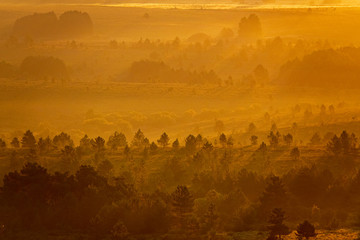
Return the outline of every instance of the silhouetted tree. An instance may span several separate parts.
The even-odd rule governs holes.
[[[269,79],[269,73],[268,71],[263,65],[259,64],[253,71],[253,73],[256,83],[261,85],[262,86],[267,83],[268,83]]]
[[[319,134],[320,133],[315,133],[310,140],[310,144],[313,145],[317,145],[321,144],[321,138]]]
[[[335,155],[336,155],[340,154],[341,150],[341,141],[335,134],[333,137],[327,145],[327,149]]]
[[[249,40],[255,40],[261,37],[262,33],[262,29],[259,17],[255,14],[252,14],[247,17],[243,17],[240,22],[239,25],[238,31],[239,35],[242,39]]]
[[[253,135],[250,137],[251,145],[257,145],[258,143],[258,137],[254,135]]]
[[[254,123],[250,123],[247,130],[248,133],[254,133],[256,131],[256,127]]]
[[[280,179],[279,177],[273,176],[271,177],[270,177],[269,181],[261,197],[260,198],[261,207],[265,212],[265,213],[271,209],[285,207],[287,204],[288,198],[284,185]]]
[[[20,73],[25,77],[31,79],[47,79],[49,78],[63,80],[69,80],[69,76],[67,68],[64,62],[60,59],[50,56],[29,56],[24,59],[21,64],[20,69]]]
[[[124,149],[124,153],[126,157],[129,157],[130,152],[130,148],[127,144]]]
[[[160,137],[160,138],[161,139],[157,140],[158,144],[162,146],[163,148],[169,145],[169,140],[170,140],[167,134],[166,133],[165,131]]]
[[[52,150],[54,149],[53,143],[49,136],[47,138],[43,139],[44,138],[39,138],[37,145],[38,145],[38,148],[41,154],[48,153]]]
[[[174,149],[178,149],[180,146],[178,139],[176,139],[172,144],[172,146]]]
[[[115,240],[126,240],[128,239],[130,234],[129,233],[127,228],[122,221],[118,221],[113,227],[111,231],[112,239]]]
[[[186,186],[179,185],[176,189],[171,195],[172,201],[172,212],[176,219],[181,229],[186,230],[187,228],[187,222],[189,218],[193,211],[194,201],[192,194],[191,194]]]
[[[288,134],[283,136],[283,139],[286,144],[286,145],[290,146],[292,144],[293,140],[293,136],[289,133]]]
[[[22,147],[25,148],[34,148],[36,146],[36,142],[35,137],[34,137],[32,132],[29,130],[27,130],[24,135],[21,141]]]
[[[104,161],[100,162],[97,168],[97,172],[98,172],[100,176],[102,176],[106,178],[110,178],[113,174],[114,166],[109,160],[102,160]]]
[[[0,138],[0,148],[6,148],[6,142]]]
[[[275,147],[277,147],[279,143],[280,134],[278,131],[275,135],[273,131],[272,130],[268,136],[269,141],[270,145],[270,146]]]
[[[60,166],[62,171],[65,172],[69,171],[70,172],[75,172],[79,166],[78,157],[75,150],[72,146],[68,146],[67,144],[61,151],[61,162]]]
[[[300,152],[298,148],[299,147],[296,147],[292,149],[290,153],[291,158],[294,160],[298,160],[300,157]]]
[[[276,123],[272,123],[270,131],[275,132],[279,131],[278,130]]]
[[[316,237],[317,234],[315,232],[315,227],[307,221],[305,220],[304,222],[298,225],[296,233],[295,233],[299,240],[304,239],[302,238],[309,239],[312,237]]]
[[[270,232],[269,233],[269,238],[267,239],[274,239],[274,237],[278,237],[275,239],[282,239],[282,236],[290,234],[291,232],[289,229],[283,222],[285,219],[285,212],[280,208],[274,208],[271,213],[269,221],[270,226],[269,224],[268,228]]]
[[[99,136],[96,138],[91,140],[90,142],[92,146],[93,149],[97,152],[101,152],[105,150],[105,140]]]
[[[60,34],[65,37],[69,37],[84,36],[92,34],[93,30],[93,24],[91,19],[88,13],[84,12],[74,11],[67,11],[60,15],[59,17],[58,24]]]
[[[186,151],[190,154],[193,154],[196,150],[196,140],[195,135],[194,137],[191,133],[185,140],[185,147]]]
[[[225,126],[223,122],[224,121],[218,120],[215,121],[215,126],[214,128],[216,132],[220,134],[222,132],[225,130]]]
[[[154,152],[158,149],[158,147],[155,142],[152,142],[150,145],[150,149],[153,153]]]
[[[120,147],[125,147],[123,146],[127,145],[126,136],[122,133],[115,132],[114,134],[110,136],[108,142],[107,141],[107,146],[109,146],[112,150],[116,150]]]
[[[204,216],[205,224],[205,230],[208,231],[214,230],[214,229],[216,226],[216,222],[218,218],[218,216],[216,212],[215,205],[212,203],[211,202],[207,210],[207,211]]]
[[[12,143],[10,143],[13,148],[19,148],[20,147],[20,143],[17,137],[14,137],[11,142]]]
[[[199,148],[203,145],[203,140],[204,140],[201,134],[198,134],[196,137],[196,147]]]
[[[226,143],[228,147],[233,147],[234,143],[234,140],[232,136],[229,136],[227,140],[227,143]]]
[[[67,134],[63,132],[62,132],[58,135],[57,135],[53,138],[53,142],[54,146],[55,146],[59,149],[61,149],[65,147],[65,146],[69,146],[73,147],[74,145],[72,140],[71,139],[70,135]]]
[[[263,142],[262,142],[259,147],[258,151],[262,152],[264,155],[267,151],[267,145]]]
[[[213,143],[209,143],[208,140],[203,146],[202,148],[205,152],[210,153],[213,149],[214,148],[212,144]]]
[[[223,132],[219,137],[219,143],[223,146],[221,147],[225,147],[227,143],[227,138],[225,134]]]
[[[91,140],[86,134],[80,141],[80,146],[79,146],[80,148],[83,153],[87,153],[92,150],[92,147]]]
[[[136,132],[132,141],[132,146],[138,147],[142,147],[148,144],[149,144],[148,141],[145,137],[143,132],[142,132],[139,128],[137,132]]]

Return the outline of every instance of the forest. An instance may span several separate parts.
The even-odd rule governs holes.
[[[359,184],[360,172],[353,169],[358,163],[359,148],[356,135],[344,131],[338,135],[329,133],[325,138],[316,132],[303,147],[294,145],[294,137],[291,133],[281,134],[275,125],[267,137],[268,141],[259,143],[257,135],[251,135],[248,146],[239,146],[233,136],[222,133],[215,139],[206,139],[200,134],[187,136],[183,146],[178,139],[173,140],[165,132],[155,141],[150,142],[140,129],[128,140],[123,133],[116,132],[106,140],[99,136],[91,140],[86,134],[77,145],[68,134],[62,132],[53,138],[36,139],[30,130],[8,143],[1,139],[1,154],[3,171],[8,171],[4,176],[0,195],[2,234],[11,239],[19,239],[29,236],[36,239],[50,235],[72,234],[74,238],[91,239],[146,239],[150,236],[169,239],[258,239],[277,239],[290,234],[306,239],[345,227],[357,227],[360,223],[358,206],[360,198]],[[269,174],[248,170],[247,165],[256,164],[258,169],[268,168],[276,164],[274,157],[283,151],[287,159],[282,161],[293,162],[293,168],[288,166],[282,175]],[[304,162],[303,152],[316,151],[320,154],[314,162]],[[256,236],[244,237],[242,232],[256,232]],[[254,125],[250,123],[248,131],[253,131]]]
[[[231,240],[360,239],[360,81],[360,35],[356,30],[360,27],[359,8],[355,1],[216,1],[171,1],[161,2],[80,0],[76,1],[7,1],[0,4],[0,239],[99,240],[156,240]]]

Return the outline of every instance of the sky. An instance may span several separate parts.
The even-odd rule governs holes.
[[[275,4],[294,4],[298,5],[317,4],[325,3],[326,4],[340,4],[338,3],[347,4],[353,4],[357,2],[353,0],[210,0],[154,0],[2,0],[2,2],[17,3],[52,3],[56,2],[61,3],[77,3],[94,4],[98,3],[99,4],[112,4],[134,2],[151,3],[155,2],[160,3],[180,3],[195,4],[200,3],[204,4],[221,3],[239,4],[243,3],[248,4],[257,4],[263,2],[263,1],[272,3],[275,1]]]

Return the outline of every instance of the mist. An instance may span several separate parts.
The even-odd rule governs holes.
[[[337,0],[305,1],[288,0],[240,1],[80,1],[53,0],[6,1],[0,3],[0,170],[0,239],[172,239],[226,240],[255,239],[360,239],[359,187],[360,83],[360,23],[358,1]]]

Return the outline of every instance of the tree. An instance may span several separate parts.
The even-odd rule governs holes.
[[[225,134],[223,132],[219,137],[219,141],[223,148],[224,147],[227,145],[227,138]]]
[[[233,147],[234,143],[234,140],[232,136],[229,136],[227,140],[227,146],[229,147]]]
[[[300,157],[300,152],[298,148],[299,147],[296,147],[292,149],[290,153],[291,158],[294,160],[298,160]]]
[[[174,149],[178,149],[180,146],[178,139],[176,139],[172,144],[172,146]]]
[[[270,131],[275,132],[279,131],[278,130],[276,123],[272,123]]]
[[[78,158],[75,149],[71,146],[67,146],[69,145],[65,146],[63,150],[61,150],[61,170],[64,172],[75,172],[77,169],[79,165]]]
[[[225,130],[225,126],[223,122],[224,121],[218,120],[215,121],[215,126],[214,128],[217,133],[220,133],[224,131]]]
[[[321,144],[321,138],[319,134],[320,133],[315,133],[310,140],[310,144],[313,145],[317,145]]]
[[[114,165],[108,160],[102,160],[104,161],[100,162],[97,168],[97,170],[100,176],[102,176],[108,179],[109,178],[113,175],[114,167]]]
[[[65,12],[59,16],[58,24],[59,32],[61,32],[63,36],[68,37],[73,37],[84,36],[92,34],[93,30],[93,23],[88,13],[84,12],[76,11],[67,11]]]
[[[6,142],[0,138],[0,148],[6,148]]]
[[[250,137],[251,145],[257,145],[258,139],[258,137],[254,135],[253,135]]]
[[[90,151],[92,147],[91,143],[91,139],[86,135],[80,140],[80,148],[85,152]]]
[[[203,142],[203,138],[201,134],[198,134],[196,137],[196,147],[199,148],[202,146]]]
[[[196,150],[196,140],[195,135],[194,137],[191,133],[185,140],[185,147],[186,151],[190,154],[193,154]]]
[[[254,123],[253,122],[249,124],[247,131],[249,133],[254,133],[256,131],[256,127]]]
[[[12,143],[10,143],[13,148],[19,148],[20,146],[20,142],[17,137],[14,137],[11,142]]]
[[[123,152],[124,152],[124,155],[128,158],[130,154],[130,147],[127,145],[126,145]]]
[[[137,132],[136,132],[132,141],[132,146],[137,147],[143,147],[144,145],[148,145],[149,143],[148,139],[146,138],[145,137],[143,132],[142,132],[139,128]]]
[[[115,240],[124,240],[128,239],[129,235],[127,228],[122,221],[118,221],[113,227],[111,231],[112,239]]]
[[[267,151],[267,145],[263,142],[262,142],[259,147],[258,151],[262,152],[264,155]]]
[[[164,148],[169,145],[169,140],[170,140],[167,134],[166,133],[165,131],[160,137],[161,138],[157,140],[158,144],[162,146]]]
[[[270,146],[275,147],[277,147],[279,143],[279,140],[280,134],[278,131],[275,135],[273,131],[272,130],[268,136],[269,142],[270,142]]]
[[[256,83],[261,85],[262,86],[268,82],[269,80],[269,74],[268,70],[262,65],[260,64],[254,69],[253,74],[255,78]]]
[[[336,156],[337,156],[341,153],[342,149],[342,146],[341,139],[335,135],[333,137],[327,145],[327,150]]]
[[[268,227],[269,231],[269,237],[268,239],[278,239],[282,239],[282,236],[290,234],[291,232],[289,229],[283,222],[285,219],[285,212],[280,208],[274,208],[271,213],[269,221],[268,221],[270,225]]]
[[[63,132],[59,133],[61,134],[55,136],[53,140],[53,144],[59,149],[61,149],[65,147],[65,146],[69,146],[73,147],[74,146],[73,141],[69,135]]]
[[[213,146],[211,142],[210,144],[207,140],[206,142],[203,146],[202,148],[205,152],[209,153],[213,150]]]
[[[158,147],[155,142],[152,142],[150,145],[150,149],[153,153],[154,152],[158,149]]]
[[[190,215],[192,214],[193,210],[194,203],[194,199],[192,195],[189,191],[187,187],[182,185],[178,185],[176,189],[171,195],[172,201],[172,212],[175,217],[178,221],[179,226],[184,230],[187,228],[187,221]]]
[[[30,130],[27,130],[22,138],[21,143],[23,148],[34,148],[36,146],[36,142],[35,138],[33,134]]]
[[[286,144],[286,145],[290,146],[292,144],[293,140],[293,136],[289,133],[288,134],[283,136],[284,141]]]
[[[99,136],[96,138],[91,140],[90,142],[93,148],[96,152],[103,152],[101,151],[105,150],[105,140]]]
[[[239,25],[238,32],[240,37],[245,40],[255,40],[261,37],[262,33],[262,29],[259,17],[255,14],[251,14],[247,17],[243,17],[240,22]]]
[[[119,147],[123,147],[123,146],[127,145],[127,143],[126,136],[122,133],[115,132],[114,134],[110,136],[108,140],[107,145],[108,146],[113,150],[117,150]]]
[[[54,148],[53,143],[49,136],[48,137],[44,139],[42,138],[39,139],[37,144],[38,146],[38,148],[41,154],[46,153],[48,153]]]
[[[20,73],[27,78],[32,79],[46,79],[50,78],[54,79],[67,80],[69,79],[69,75],[68,70],[63,60],[50,56],[27,56],[22,62],[20,66]]]
[[[218,219],[218,215],[216,213],[215,205],[212,203],[211,202],[207,210],[207,211],[204,216],[205,218],[205,229],[208,231],[213,230],[215,228],[217,219]]]
[[[260,198],[261,207],[262,209],[265,213],[270,210],[270,209],[283,207],[287,205],[287,201],[288,199],[286,191],[284,185],[279,177],[275,176],[271,176],[273,177],[270,177],[269,181],[261,197]]]
[[[295,233],[299,240],[304,239],[302,238],[309,239],[312,237],[316,237],[317,234],[315,232],[315,227],[306,220],[303,223],[299,224],[297,228],[296,233]]]

